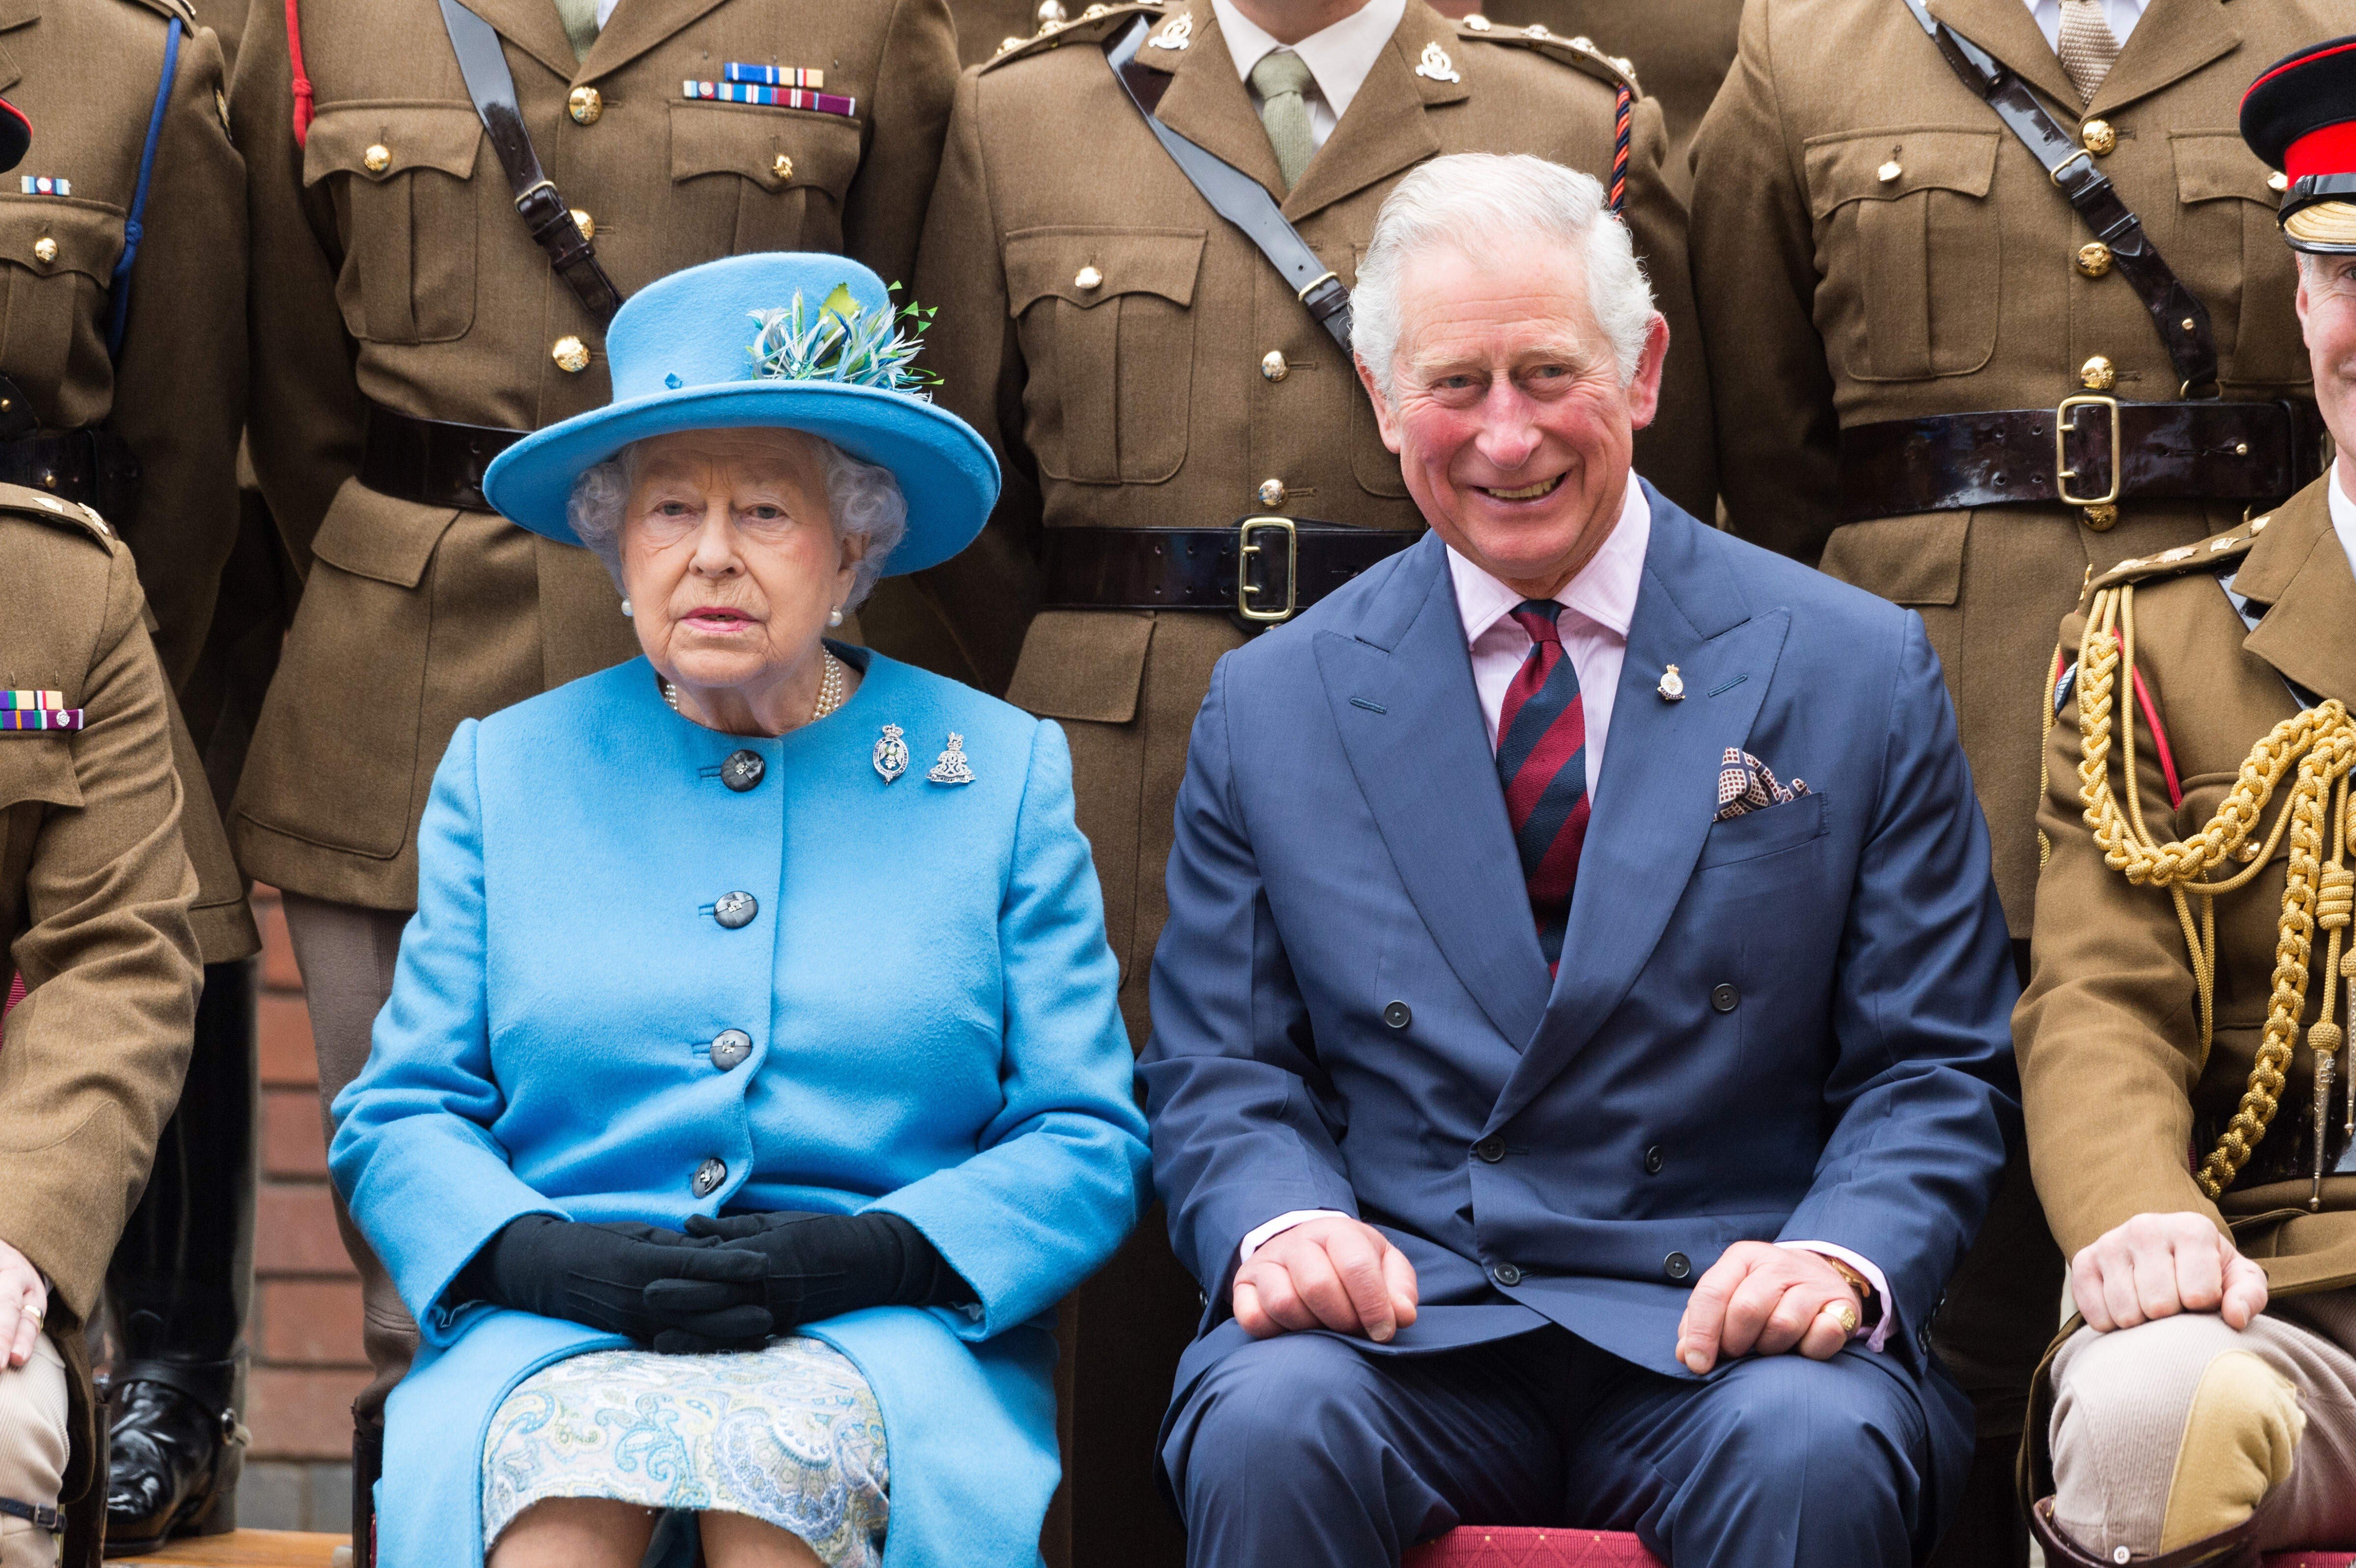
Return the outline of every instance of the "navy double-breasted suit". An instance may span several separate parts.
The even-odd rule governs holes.
[[[1210,1309],[1182,1368],[1163,1456],[1204,1563],[1248,1551],[1363,1563],[1485,1506],[1555,1523],[1638,1528],[1677,1563],[1790,1562],[1810,1543],[1881,1562],[1924,1547],[1969,1451],[1968,1411],[1926,1351],[1924,1331],[1992,1194],[2019,1115],[2008,1021],[2016,990],[1981,818],[1936,661],[1917,616],[1703,526],[1649,491],[1654,524],[1557,977],[1541,957],[1440,539],[1433,535],[1221,663],[1194,733],[1152,992],[1154,1032],[1141,1066],[1174,1246],[1204,1285]],[[1871,1260],[1887,1277],[1894,1330],[1879,1351],[1855,1345],[1829,1362],[1739,1360],[1696,1380],[1676,1360],[1676,1328],[1693,1283],[1738,1240],[1827,1242]],[[1227,1288],[1245,1234],[1282,1212],[1337,1209],[1378,1226],[1417,1268],[1422,1313],[1390,1346],[1297,1335],[1255,1346],[1228,1315]],[[1411,1435],[1354,1433],[1352,1409],[1422,1379],[1443,1403],[1492,1375],[1505,1343],[1521,1362],[1497,1386],[1562,1382],[1546,1408],[1471,1422],[1473,1431],[1547,1427],[1561,1493],[1487,1499]],[[1708,1502],[1692,1495],[1697,1411],[1817,1451],[1813,1482],[1769,1467]],[[1367,1463],[1378,1500],[1340,1479],[1312,1512],[1384,1514],[1373,1533],[1294,1541],[1260,1493],[1286,1466],[1341,1477]],[[1879,1522],[1847,1520],[1854,1500],[1815,1500],[1842,1469],[1829,1445],[1852,1425],[1904,1473]],[[1736,747],[1808,790],[1786,803],[1717,822],[1719,764]],[[1265,1407],[1270,1387],[1295,1391],[1264,1433],[1237,1398]],[[1265,1524],[1248,1539],[1218,1521],[1250,1499]],[[1253,1452],[1249,1464],[1205,1458],[1208,1431]],[[1445,1368],[1484,1346],[1490,1359],[1451,1385]],[[1875,1491],[1871,1460],[1838,1485]],[[1657,689],[1667,666],[1679,667],[1682,699]]]

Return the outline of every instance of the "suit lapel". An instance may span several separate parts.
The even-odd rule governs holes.
[[[2356,580],[2329,517],[2326,486],[2337,481],[2328,471],[2325,478],[2277,508],[2234,578],[2235,591],[2269,606],[2256,629],[2246,636],[2244,647],[2318,696],[2356,703]]]
[[[2062,108],[2065,123],[2077,116],[2081,101],[2076,89],[2062,68],[2055,48],[2047,42],[2029,9],[2019,0],[1925,0],[1932,15],[1990,53]],[[1925,36],[1923,45],[1936,54],[1938,46]],[[2136,37],[2151,23],[2148,15],[2136,29]],[[2153,10],[2164,9],[2169,0],[2158,0]],[[1939,69],[1951,69],[1941,56]]]
[[[1136,57],[1146,67],[1170,73],[1173,80],[1156,112],[1156,117],[1174,131],[1258,181],[1279,200],[1284,199],[1283,181],[1271,145],[1224,39],[1208,0],[1200,0],[1194,9],[1194,29],[1184,50],[1157,48],[1151,40],[1167,31],[1167,24],[1158,25]]]
[[[1493,1128],[1516,1114],[1581,1051],[1628,991],[1655,947],[1687,885],[1716,810],[1717,775],[1724,750],[1744,745],[1769,688],[1790,623],[1781,609],[1752,616],[1714,535],[1647,486],[1654,518],[1643,580],[1611,719],[1604,773],[1597,782],[1558,976],[1541,1028],[1491,1115]],[[1687,696],[1677,702],[1662,699],[1656,688],[1669,664],[1677,664]]]
[[[2217,0],[2155,0],[2136,25],[2086,112],[2092,117],[2111,113],[2137,99],[2160,91],[2239,46],[2240,36]]]
[[[1347,112],[1305,169],[1300,183],[1284,201],[1284,215],[1297,223],[1376,183],[1442,152],[1441,142],[1424,113],[1428,105],[1458,101],[1469,96],[1467,85],[1415,74],[1424,46],[1438,41],[1453,55],[1454,28],[1420,0],[1408,0],[1399,27],[1376,60]]]
[[[552,0],[462,0],[465,5],[491,25],[506,42],[540,63],[562,79],[572,80],[577,65]],[[621,14],[626,14],[631,6],[623,6]]]
[[[1523,1050],[1536,1032],[1546,1006],[1547,975],[1491,752],[1441,540],[1429,533],[1404,557],[1355,637],[1322,631],[1312,645],[1328,700],[1351,769],[1416,909],[1456,975],[1513,1048]]]
[[[579,67],[575,80],[586,82],[609,76],[713,9],[725,0],[630,0],[618,7]],[[541,9],[554,13],[550,0],[538,0]]]

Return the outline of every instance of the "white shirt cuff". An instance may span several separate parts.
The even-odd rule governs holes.
[[[1786,1241],[1776,1244],[1794,1250],[1806,1251],[1840,1261],[1865,1277],[1880,1303],[1879,1317],[1869,1325],[1861,1325],[1851,1338],[1866,1339],[1868,1349],[1877,1352],[1882,1350],[1894,1324],[1894,1305],[1884,1275],[1877,1266],[1861,1255],[1836,1244],[1813,1241]]]
[[[1339,1215],[1342,1211],[1320,1209],[1289,1211],[1248,1232],[1240,1245],[1237,1266],[1248,1264],[1256,1251],[1279,1233],[1306,1221],[1331,1215]]]

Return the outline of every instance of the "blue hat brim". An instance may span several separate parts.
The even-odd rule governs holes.
[[[482,488],[496,510],[527,529],[567,544],[580,545],[566,517],[570,493],[584,472],[637,441],[659,435],[709,429],[774,428],[798,430],[831,442],[851,455],[892,471],[907,502],[907,532],[886,563],[886,576],[918,571],[950,560],[979,536],[996,501],[1001,483],[998,461],[978,432],[956,416],[912,395],[844,383],[753,380],[688,388],[611,404],[535,432],[499,454],[487,468]]]

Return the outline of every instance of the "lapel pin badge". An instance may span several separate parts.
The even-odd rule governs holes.
[[[1666,667],[1656,687],[1657,693],[1665,701],[1675,702],[1682,701],[1687,692],[1677,665],[1670,664]]]
[[[957,785],[970,784],[975,778],[963,751],[963,739],[960,733],[951,731],[948,736],[947,748],[941,753],[927,775],[931,782],[941,784]]]
[[[873,749],[872,764],[888,786],[904,773],[909,765],[910,754],[905,741],[902,727],[896,724],[885,724]]]

